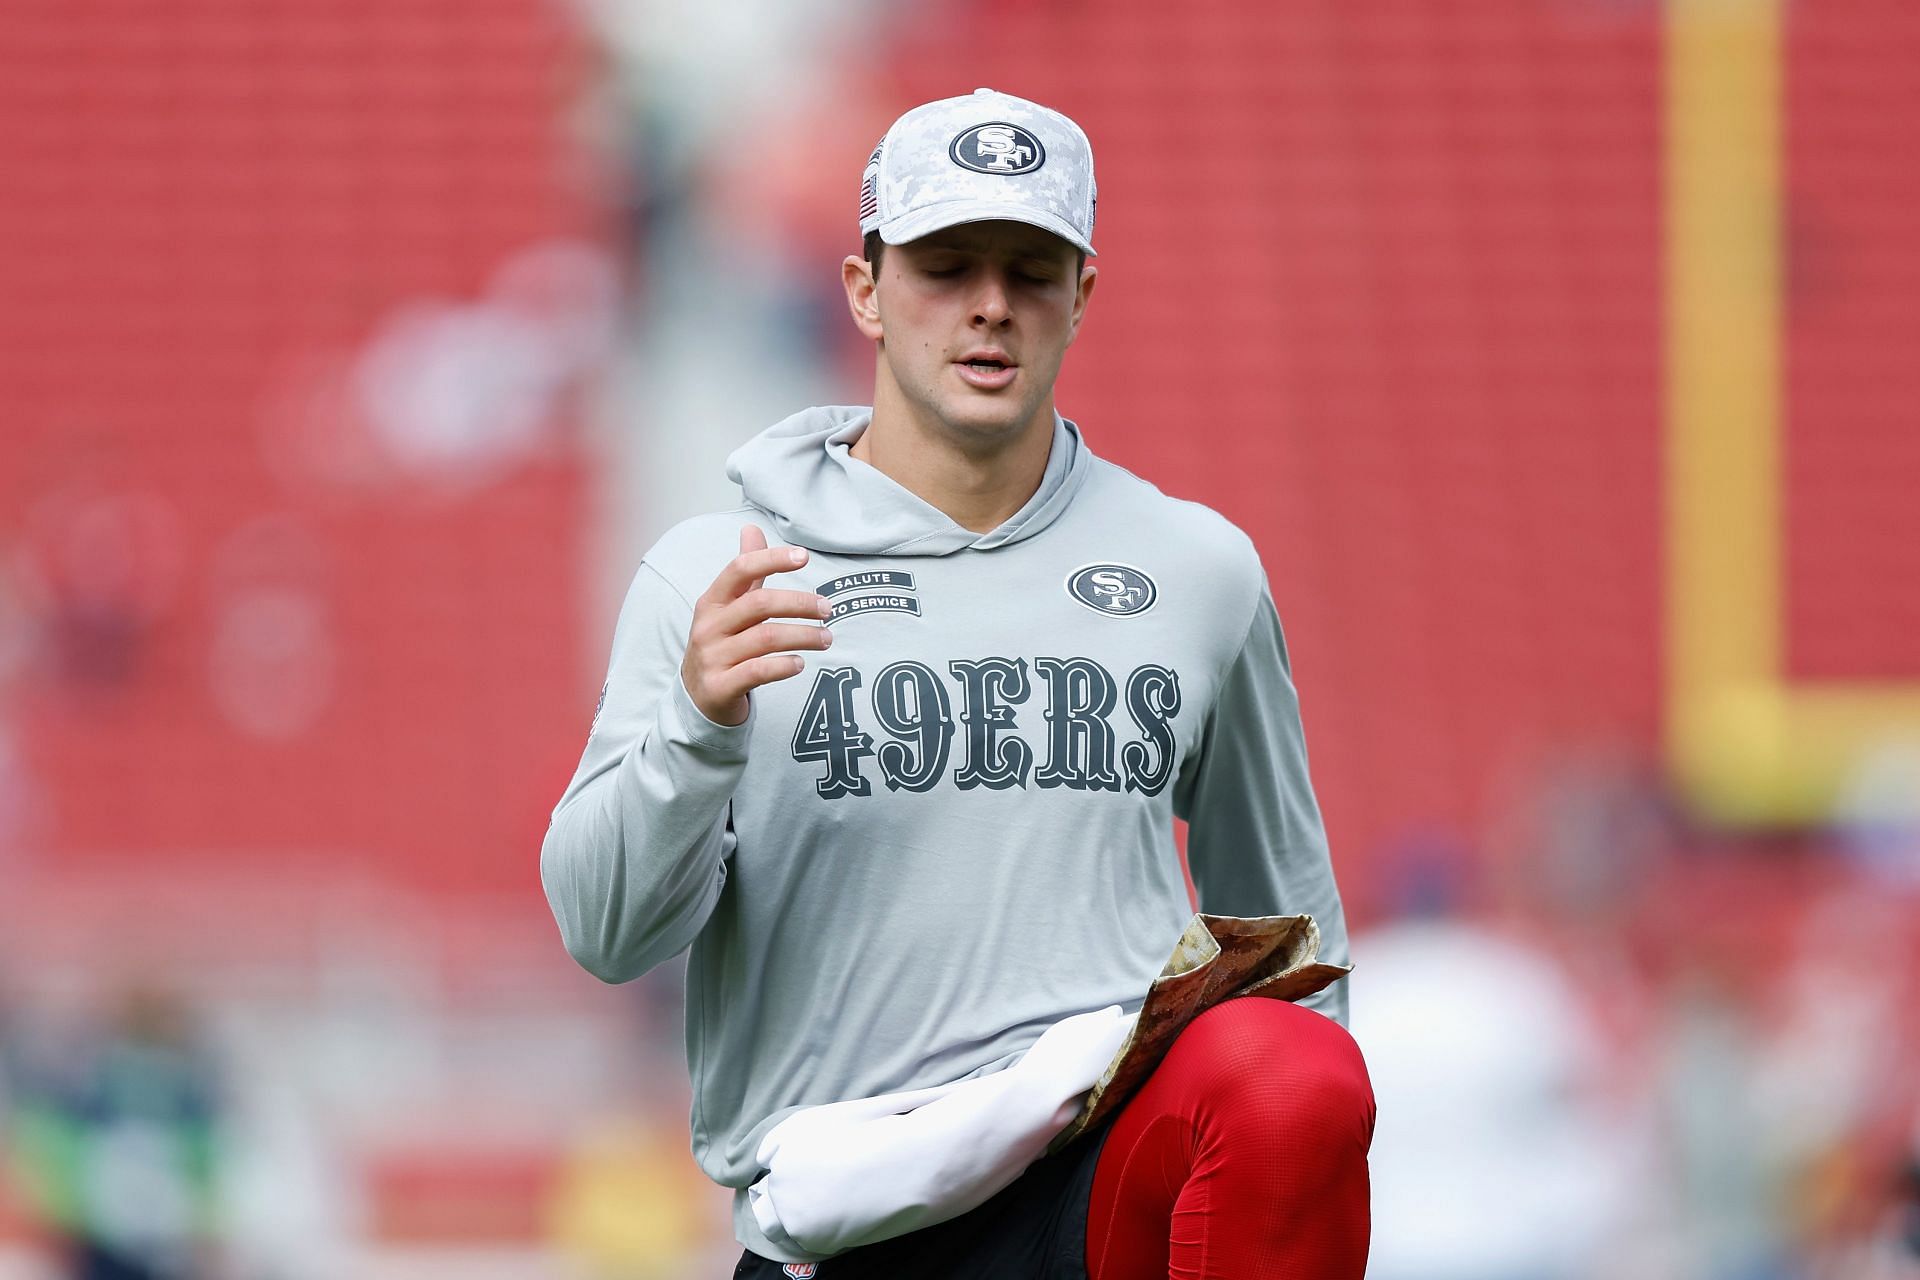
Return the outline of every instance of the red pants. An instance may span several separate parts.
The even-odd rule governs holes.
[[[1374,1127],[1375,1102],[1360,1050],[1342,1026],[1314,1011],[1278,1000],[1243,998],[1225,1002],[1200,1015],[1182,1032],[1159,1067],[1116,1117],[1097,1163],[1088,1211],[1087,1268],[1091,1280],[1357,1280],[1364,1275],[1370,1227],[1367,1155]]]

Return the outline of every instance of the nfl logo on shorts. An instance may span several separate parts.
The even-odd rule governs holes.
[[[816,1276],[817,1264],[813,1263],[792,1263],[783,1265],[783,1274],[796,1280],[803,1280]]]

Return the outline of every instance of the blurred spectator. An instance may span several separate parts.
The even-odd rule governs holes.
[[[567,1152],[549,1205],[554,1243],[594,1280],[676,1280],[695,1271],[694,1258],[723,1222],[719,1199],[710,1195],[681,1131],[684,1121],[678,1112],[660,1107],[653,1115],[617,1114],[604,1117]]]
[[[1587,1001],[1549,954],[1509,932],[1459,915],[1467,858],[1430,840],[1398,862],[1404,916],[1355,938],[1354,955],[1366,978],[1353,991],[1353,1031],[1368,1060],[1379,1108],[1372,1156],[1375,1231],[1368,1275],[1381,1280],[1557,1280],[1601,1274],[1592,1267],[1624,1233],[1636,1156],[1635,1131],[1612,1114],[1603,1088],[1610,1068]]]
[[[7,1131],[15,1170],[31,1207],[60,1244],[70,1275],[79,1280],[169,1280],[213,1274],[217,1261],[212,1244],[217,1223],[214,1189],[218,1157],[218,1088],[213,1067],[197,1036],[189,1010],[171,993],[148,987],[124,995],[112,1026],[103,1030],[10,1037],[13,1087]]]
[[[1894,1266],[1902,1269],[1897,1273],[1909,1277],[1920,1277],[1920,1135],[1916,1135],[1915,1147],[1901,1176],[1900,1194],[1890,1221],[1887,1242],[1889,1257],[1889,1273],[1893,1274]]]
[[[179,514],[165,495],[116,485],[93,472],[83,472],[74,483],[42,497],[28,514],[20,552],[17,606],[29,624],[37,623],[40,660],[46,673],[77,695],[121,691],[139,678],[154,635],[173,606],[181,573]]]
[[[1734,984],[1703,969],[1677,982],[1661,1047],[1660,1116],[1672,1192],[1662,1205],[1671,1218],[1663,1234],[1671,1234],[1682,1274],[1712,1280],[1785,1280],[1786,1221],[1780,1196],[1784,1173],[1773,1141],[1778,1132],[1760,1106],[1754,1075],[1760,1040]]]

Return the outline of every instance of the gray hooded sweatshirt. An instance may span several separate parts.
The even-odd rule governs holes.
[[[735,1234],[752,1251],[783,1262],[819,1260],[760,1234],[744,1190],[762,1173],[754,1154],[770,1127],[801,1107],[924,1087],[1006,1068],[1060,1018],[1115,1003],[1136,1011],[1192,912],[1172,832],[1175,815],[1189,822],[1187,853],[1201,911],[1235,915],[1312,913],[1323,931],[1323,960],[1347,962],[1347,934],[1309,769],[1282,630],[1255,547],[1233,523],[1091,455],[1076,425],[1056,416],[1049,461],[1034,497],[996,530],[975,534],[850,453],[871,409],[810,408],[762,432],[728,460],[746,504],[679,523],[644,555],[618,618],[606,686],[579,768],[556,808],[542,850],[542,881],[569,953],[601,980],[623,983],[688,948],[686,1042],[693,1089],[692,1147],[704,1171],[735,1191]],[[700,713],[678,677],[695,601],[734,555],[744,524],[813,552],[807,565],[766,585],[820,592],[835,604],[832,647],[805,653],[802,673],[752,691],[747,722],[720,726]],[[1344,1022],[1344,980],[1306,1002]]]

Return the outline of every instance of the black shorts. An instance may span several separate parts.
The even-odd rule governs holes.
[[[852,1250],[815,1265],[817,1280],[1082,1280],[1087,1280],[1085,1242],[1089,1200],[1098,1157],[1111,1125],[1103,1124],[1053,1155],[1041,1158],[990,1200],[970,1212],[931,1227]],[[734,1280],[788,1280],[782,1264],[746,1251],[733,1272]]]

